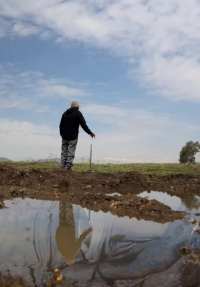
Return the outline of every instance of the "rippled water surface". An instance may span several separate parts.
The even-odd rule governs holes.
[[[192,224],[188,222],[187,218],[170,223],[161,224],[156,222],[140,220],[133,218],[115,216],[109,213],[91,211],[76,205],[66,204],[57,202],[28,199],[15,199],[11,201],[5,201],[7,208],[0,211],[0,266],[1,272],[6,273],[8,269],[13,276],[20,275],[33,284],[40,286],[51,277],[55,268],[59,268],[67,279],[69,284],[74,284],[82,286],[149,286],[198,286],[200,270],[199,263],[186,262],[185,258],[179,254],[178,249],[187,243],[192,229]],[[171,196],[165,193],[152,192],[150,193],[143,193],[139,196],[149,195],[149,199],[155,198],[176,210],[189,211],[194,218],[196,213],[200,211],[200,198],[196,196],[184,197]],[[197,250],[200,243],[200,235],[196,234],[193,239],[192,243]]]

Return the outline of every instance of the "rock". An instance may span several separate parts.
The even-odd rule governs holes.
[[[191,254],[191,249],[186,246],[183,247],[179,249],[179,253],[184,255],[187,254]]]
[[[65,180],[61,180],[59,184],[59,188],[69,187],[69,183]]]
[[[197,222],[196,219],[192,218],[190,218],[187,220],[191,223],[196,223]]]
[[[110,208],[115,208],[121,203],[117,202],[112,202],[110,206]]]
[[[131,204],[130,203],[128,200],[124,200],[123,199],[122,204],[127,206]]]
[[[115,183],[117,184],[115,185],[119,185],[120,181],[118,178]]]
[[[0,202],[0,208],[5,208],[5,204],[2,202]]]

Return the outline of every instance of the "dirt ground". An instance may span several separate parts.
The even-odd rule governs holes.
[[[146,175],[134,172],[102,173],[93,173],[69,171],[61,169],[21,169],[12,167],[5,164],[0,166],[0,208],[3,207],[3,200],[15,197],[26,197],[42,199],[59,200],[82,205],[93,210],[98,210],[109,211],[120,216],[128,215],[126,216],[151,220],[159,222],[166,222],[181,218],[185,215],[183,212],[177,212],[173,211],[167,206],[155,200],[148,200],[148,198],[141,198],[136,195],[143,191],[165,191],[173,195],[190,194],[200,194],[200,178],[195,178],[191,176],[177,175],[178,176],[159,177],[152,175]],[[114,195],[114,196],[107,195],[111,193],[119,193],[123,196]]]

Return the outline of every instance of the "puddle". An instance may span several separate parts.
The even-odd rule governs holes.
[[[188,264],[177,250],[187,243],[193,226],[185,219],[165,224],[125,217],[118,217],[108,213],[91,211],[76,205],[66,204],[53,201],[47,201],[28,199],[14,199],[13,202],[6,200],[5,203],[8,208],[0,210],[0,271],[5,274],[9,269],[12,276],[20,275],[30,283],[40,286],[48,279],[52,278],[53,270],[58,267],[67,279],[69,284],[75,284],[79,286],[112,286],[116,287],[129,286],[157,286],[196,286],[200,281],[199,276],[200,268],[198,264]],[[194,209],[189,202],[176,197],[167,197],[174,209],[178,208]],[[200,236],[197,234],[193,243],[199,246],[200,242]],[[149,196],[155,196],[154,192]]]
[[[172,210],[179,211],[183,211],[190,212],[191,215],[194,216],[196,215],[194,214],[200,212],[200,197],[195,195],[180,195],[179,197],[177,196],[171,195],[167,193],[155,191],[147,192],[146,191],[141,193],[137,196],[144,197],[148,196],[149,201],[150,200],[155,199],[160,202],[164,204],[169,206]]]

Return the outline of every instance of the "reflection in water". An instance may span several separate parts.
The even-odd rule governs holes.
[[[191,230],[191,226],[186,220],[178,221],[168,224],[160,224],[152,222],[138,221],[135,219],[119,218],[108,213],[98,212],[99,213],[91,212],[91,223],[94,227],[93,232],[88,235],[75,257],[75,263],[64,270],[66,277],[73,282],[75,277],[77,282],[86,281],[100,282],[106,284],[110,284],[126,286],[149,286],[172,286],[173,279],[173,284],[179,282],[179,285],[173,286],[189,286],[187,285],[180,285],[183,278],[188,271],[194,267],[186,265],[184,260],[177,251],[179,247],[183,246],[186,243]],[[199,267],[195,267],[196,271],[193,275],[192,280],[196,283],[199,279]],[[165,285],[159,285],[160,280],[165,276],[171,280],[166,279]],[[187,278],[191,280],[190,276],[185,279],[186,284],[188,284]],[[199,244],[198,237],[196,243]]]
[[[68,265],[70,265],[74,263],[74,257],[80,248],[87,235],[91,232],[92,229],[89,226],[84,227],[86,228],[88,227],[88,229],[84,230],[82,234],[80,234],[79,238],[77,238],[75,225],[72,205],[68,203],[60,203],[60,208],[59,225],[56,232],[56,239],[58,251],[64,256]],[[88,222],[88,218],[86,216],[86,222]]]
[[[8,201],[4,202],[9,208],[0,211],[0,266],[3,271],[10,269],[12,275],[20,275],[39,286],[44,281],[52,276],[52,271],[58,267],[66,277],[69,283],[93,282],[99,285],[128,286],[191,286],[199,282],[199,265],[187,261],[178,253],[178,249],[186,244],[192,229],[192,225],[186,219],[172,223],[163,224],[141,220],[131,219],[127,217],[119,218],[108,213],[89,211],[76,205],[64,204],[47,201],[24,199],[26,200],[15,199],[13,205]],[[193,238],[192,245],[198,248],[200,242],[198,233]]]
[[[52,276],[49,272],[58,267],[61,269],[65,268],[67,265],[65,260],[57,250],[57,245],[55,239],[56,230],[59,224],[59,204],[56,205],[55,202],[49,201],[40,201],[28,199],[23,200],[15,199],[13,205],[11,201],[5,201],[7,208],[0,211],[0,250],[1,272],[5,272],[9,269],[13,276],[18,275],[22,276],[28,281],[38,284]]]
[[[172,210],[191,211],[196,211],[194,212],[200,211],[200,197],[195,195],[182,195],[178,197],[178,196],[171,195],[167,193],[155,191],[148,192],[146,191],[141,193],[140,192],[139,196],[144,197],[148,195],[150,200],[155,199],[160,202],[164,203],[166,205],[170,206]]]
[[[185,195],[183,196],[181,196],[182,203],[183,203],[188,210],[194,210],[196,211],[200,209],[200,197],[195,195],[189,195],[191,196]]]

